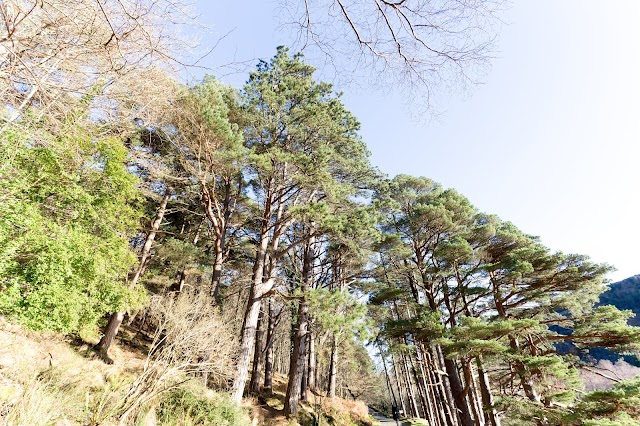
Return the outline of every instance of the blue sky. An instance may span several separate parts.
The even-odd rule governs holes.
[[[505,23],[498,45],[499,51],[485,82],[469,95],[441,99],[439,120],[426,123],[416,118],[416,113],[391,84],[383,90],[372,89],[365,84],[335,87],[345,92],[344,102],[362,123],[362,134],[372,153],[372,163],[389,175],[401,173],[426,176],[458,190],[481,210],[511,221],[524,231],[538,236],[552,249],[590,255],[594,261],[611,263],[619,270],[609,276],[614,281],[640,273],[640,206],[638,186],[640,182],[640,3],[636,0],[516,0],[502,16]],[[281,11],[275,1],[209,2],[201,1],[196,4],[202,22],[212,30],[200,40],[204,47],[212,45],[220,36],[227,35],[205,62],[222,80],[239,87],[248,77],[244,72],[232,73],[219,66],[232,62],[272,57],[278,44],[291,44],[291,33],[279,26]]]

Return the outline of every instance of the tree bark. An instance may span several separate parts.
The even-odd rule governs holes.
[[[338,337],[334,334],[332,342],[332,348],[330,360],[329,372],[329,376],[328,397],[333,398],[336,396],[337,371],[338,363],[338,356],[339,344]]]
[[[271,394],[273,390],[273,379],[274,357],[274,351],[273,344],[276,321],[275,315],[273,309],[273,300],[269,297],[268,304],[268,322],[266,343],[265,358],[264,390]]]
[[[472,419],[470,409],[466,397],[461,379],[458,370],[456,360],[445,358],[444,362],[447,374],[449,378],[451,389],[460,420],[460,424],[463,426],[474,426],[474,423]]]
[[[308,372],[307,377],[308,389],[313,392],[315,391],[316,387],[316,361],[315,344],[315,340],[312,331],[309,331],[308,339],[309,343],[309,361]]]
[[[484,364],[481,356],[476,357],[476,366],[478,371],[480,392],[482,400],[483,410],[487,424],[494,426],[501,426],[501,421],[494,407],[494,401],[490,386],[489,378],[484,368]]]
[[[131,279],[127,287],[131,289],[135,287],[141,275],[148,258],[150,254],[153,243],[158,230],[162,222],[170,196],[170,188],[167,188],[165,191],[154,220],[151,225],[151,228],[141,252],[139,263]],[[112,314],[105,328],[103,336],[95,348],[103,360],[108,363],[113,363],[113,361],[108,355],[108,351],[112,344],[119,330],[119,328],[124,318],[125,312],[117,312]]]
[[[541,403],[541,397],[535,389],[533,381],[529,372],[525,364],[520,361],[514,361],[513,364],[517,374],[519,376],[522,387],[528,399],[535,402]],[[516,351],[516,353],[520,351],[520,347],[519,342],[517,338],[509,335],[510,344],[511,348]]]
[[[293,341],[293,352],[290,362],[289,377],[284,407],[284,412],[285,416],[296,415],[298,406],[301,395],[302,380],[306,364],[306,337],[308,321],[308,302],[301,300],[297,316],[296,331]]]
[[[391,353],[392,360],[392,364],[397,387],[398,389],[398,393],[403,413],[406,415],[407,411],[406,408],[405,399],[403,393],[402,385],[398,371],[399,367],[398,362],[397,364],[396,357]]]
[[[443,402],[447,415],[447,423],[451,426],[458,425],[459,423],[454,399],[450,383],[448,379],[447,374],[443,372],[440,374],[441,382],[441,391],[443,395]],[[435,345],[432,347],[434,359],[437,361],[438,371],[446,370],[441,349],[439,345]],[[447,379],[443,378],[447,377]]]
[[[382,350],[380,343],[377,340],[376,342],[378,346],[379,354],[382,361],[384,371],[389,392],[391,397],[392,397],[392,401],[393,405],[397,407],[397,401],[396,396],[391,383],[391,379]]]
[[[302,368],[301,391],[301,401],[308,401],[308,397],[307,393],[308,389],[308,353],[309,349],[308,344],[308,335],[307,338],[307,347],[305,352],[304,362]]]
[[[418,417],[422,418],[429,419],[427,412],[427,406],[426,395],[424,394],[420,379],[414,364],[412,354],[409,352],[406,357],[408,361],[408,368],[410,365],[410,372],[412,376],[416,386],[420,403],[420,408],[422,408],[422,413],[418,412]],[[418,410],[417,400],[416,402],[416,409]],[[408,343],[405,336],[405,343],[408,344]]]
[[[453,426],[450,422],[452,416],[449,415],[447,410],[449,406],[447,403],[446,394],[444,390],[442,377],[439,373],[430,351],[430,347],[422,344],[420,346],[426,370],[430,380],[431,385],[429,387],[430,392],[434,405],[434,410],[439,418],[438,423],[442,426]]]
[[[463,365],[465,380],[465,386],[468,390],[467,395],[468,402],[471,409],[475,424],[479,426],[484,426],[484,417],[482,414],[481,404],[479,404],[479,395],[477,394],[477,390],[473,367],[470,359]]]
[[[262,371],[265,358],[263,342],[265,333],[264,320],[264,310],[260,308],[260,310],[256,332],[252,370],[249,387],[249,392],[255,394],[259,392],[260,388],[260,379],[262,376]]]
[[[401,352],[401,370],[406,384],[407,394],[411,415],[415,417],[420,417],[414,392],[413,385],[409,371],[405,354]]]
[[[269,241],[268,228],[268,221],[264,220],[262,225],[260,243],[256,251],[256,258],[253,269],[253,282],[251,288],[243,322],[239,356],[232,390],[232,399],[238,404],[241,402],[247,378],[250,361],[251,350],[254,344],[257,324],[260,308],[260,301],[265,291],[269,287],[269,283],[263,283],[263,278],[266,254]]]
[[[423,403],[425,407],[425,412],[427,420],[433,425],[439,425],[439,417],[436,411],[436,402],[432,397],[431,388],[430,377],[427,372],[427,367],[424,361],[424,355],[422,349],[422,345],[416,345],[416,363],[418,366],[421,379],[421,383],[423,390]]]
[[[221,279],[224,260],[224,244],[225,234],[221,238],[217,239],[214,245],[214,262],[212,274],[211,287],[211,294],[214,299],[216,304],[220,304],[220,283]]]
[[[307,358],[306,354],[307,348],[307,341],[309,321],[309,304],[306,293],[311,286],[313,278],[313,264],[315,260],[315,238],[310,236],[305,247],[303,266],[301,288],[302,297],[299,302],[299,307],[297,317],[296,331],[293,341],[293,351],[290,363],[289,377],[286,395],[284,405],[284,414],[288,416],[297,414],[298,404],[301,396],[303,376],[305,375]]]

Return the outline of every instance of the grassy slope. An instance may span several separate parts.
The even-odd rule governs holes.
[[[109,366],[95,358],[88,344],[78,341],[73,341],[53,333],[31,332],[0,318],[0,425],[50,425],[63,426],[86,425],[118,425],[119,406],[131,384],[144,365],[144,352],[134,346],[120,344],[112,350],[117,363]],[[310,425],[322,417],[322,425],[369,425],[373,423],[363,402],[348,401],[338,398],[332,399],[309,393],[309,403],[302,402],[298,419],[288,419],[281,415],[286,384],[286,377],[276,375],[274,394],[245,399],[242,409],[235,407],[228,399],[225,393],[218,393],[204,388],[195,381],[187,384],[181,389],[146,407],[128,424],[143,425],[210,425],[223,426],[266,425],[277,426]]]

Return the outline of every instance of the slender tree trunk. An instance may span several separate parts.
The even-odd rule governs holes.
[[[148,235],[143,246],[138,266],[135,271],[133,276],[128,284],[129,289],[135,287],[142,273],[145,264],[150,254],[153,243],[157,232],[162,222],[170,196],[170,189],[167,188],[162,199]],[[124,318],[125,312],[117,312],[112,314],[105,328],[103,336],[95,348],[106,363],[113,363],[112,359],[108,357],[108,351],[115,337]]]
[[[427,372],[427,367],[424,362],[424,358],[422,349],[422,345],[416,345],[416,360],[421,378],[421,383],[423,390],[423,403],[425,407],[425,412],[427,420],[433,425],[439,425],[439,419],[436,410],[436,401],[432,399],[430,377]]]
[[[520,379],[521,384],[527,398],[532,401],[540,403],[541,401],[541,397],[535,389],[531,376],[525,364],[519,361],[515,361],[513,364],[518,375]],[[520,351],[520,347],[519,342],[517,338],[509,335],[510,344],[511,348],[518,352]]]
[[[392,401],[393,405],[397,407],[397,401],[396,396],[391,383],[391,379],[382,350],[382,349],[379,342],[376,342],[378,345],[379,354],[382,361],[387,384],[390,395],[392,397]]]
[[[448,375],[440,373],[439,377],[441,378],[441,391],[443,395],[443,402],[447,415],[447,422],[450,426],[454,426],[459,424],[455,403],[449,379],[443,379]],[[446,370],[444,363],[444,359],[439,345],[434,345],[432,348],[434,357],[437,361],[438,371]]]
[[[401,362],[402,369],[408,392],[408,398],[412,416],[416,417],[420,417],[420,413],[418,407],[415,395],[415,392],[408,365],[407,358],[403,352],[401,355],[402,364]]]
[[[179,272],[179,278],[178,283],[174,284],[169,287],[169,291],[176,293],[176,298],[178,294],[182,293],[184,286],[186,282],[186,266]],[[194,238],[193,236],[192,243],[194,246],[198,243],[200,235],[200,231],[203,223],[205,219],[203,219],[198,225],[195,231]],[[182,229],[179,235],[183,235],[186,224],[183,224]]]
[[[445,389],[443,377],[436,363],[432,354],[433,348],[430,346],[421,345],[424,362],[431,382],[430,390],[432,398],[434,402],[434,409],[437,413],[439,420],[440,426],[452,426],[455,424],[452,413],[449,412],[449,403]]]
[[[481,426],[485,426],[485,422],[486,424],[484,413],[482,409],[482,401],[478,387],[478,383],[479,377],[477,381],[475,371],[473,365],[469,365],[470,374],[471,378],[471,385],[469,391],[469,400],[473,409],[473,414],[477,424]]]
[[[103,337],[101,339],[96,348],[102,359],[109,364],[113,363],[113,361],[108,355],[108,351],[119,330],[119,328],[125,316],[125,312],[116,312],[110,316],[109,320],[105,328]]]
[[[411,369],[411,374],[414,380],[418,392],[418,396],[420,401],[420,406],[422,409],[422,413],[418,412],[418,417],[429,419],[427,412],[427,405],[426,396],[423,388],[418,374],[413,361],[413,357],[411,353],[408,353],[407,356],[408,362]]]
[[[447,415],[447,410],[448,405],[442,383],[443,382],[442,378],[433,362],[429,348],[422,345],[421,346],[423,358],[430,382],[429,391],[434,404],[434,410],[438,417],[438,424],[441,426],[451,426],[447,421],[452,417]]]
[[[445,358],[444,361],[446,371],[448,375],[452,393],[459,416],[461,425],[464,426],[474,426],[474,423],[472,419],[469,406],[464,392],[464,388],[458,370],[456,360]]]
[[[306,292],[311,286],[313,278],[313,265],[315,261],[315,240],[312,236],[306,243],[303,263],[302,280],[301,286],[302,298],[300,299],[297,317],[296,331],[293,341],[293,351],[290,366],[288,385],[284,405],[284,414],[287,416],[296,415],[302,390],[302,381],[306,371],[306,358],[309,312],[309,303],[307,299]]]
[[[203,179],[200,183],[203,203],[205,212],[210,221],[216,236],[214,243],[214,259],[211,283],[211,294],[214,298],[216,304],[220,304],[220,283],[222,274],[226,244],[227,233],[230,219],[235,211],[238,198],[242,190],[243,184],[241,175],[239,175],[237,183],[237,192],[232,195],[232,179],[225,179],[222,203],[219,203],[215,200],[217,191],[215,182],[209,187]]]
[[[285,415],[289,416],[297,413],[298,404],[301,394],[302,380],[306,366],[306,337],[308,322],[308,303],[301,299],[297,316],[296,331],[293,341],[293,353],[290,361],[289,378],[285,400],[284,411]]]
[[[255,341],[256,328],[260,309],[260,301],[268,285],[263,284],[263,277],[265,262],[265,258],[269,241],[268,228],[269,223],[265,220],[262,225],[260,243],[256,251],[256,258],[253,269],[253,281],[248,300],[243,323],[240,347],[240,352],[236,369],[234,381],[232,389],[232,399],[238,404],[241,402],[247,378],[250,361],[251,351]]]
[[[329,383],[327,396],[333,399],[336,395],[337,372],[338,364],[338,358],[339,342],[338,337],[334,334],[332,342],[332,347],[330,360],[329,371]]]
[[[407,413],[404,395],[403,394],[403,389],[401,380],[398,372],[399,368],[398,362],[396,361],[396,357],[392,354],[392,364],[397,388],[402,410],[402,412],[406,415]]]
[[[485,415],[486,423],[492,426],[501,426],[500,418],[495,410],[493,396],[491,391],[489,378],[484,368],[482,357],[476,357],[476,364],[478,372],[481,395],[482,399],[483,411]]]
[[[306,401],[308,401],[308,397],[307,393],[308,389],[308,352],[309,350],[308,343],[307,341],[306,355],[304,360],[304,364],[302,369],[303,373],[302,372],[301,389],[301,400]]]
[[[465,388],[469,390],[467,390],[467,397],[469,406],[470,406],[474,421],[476,425],[480,426],[484,426],[484,416],[480,413],[483,411],[479,408],[478,401],[479,397],[477,396],[473,367],[469,359],[463,366],[465,379]]]
[[[264,349],[263,345],[265,330],[264,311],[262,308],[259,314],[255,340],[252,370],[249,387],[249,392],[254,394],[259,392],[260,388],[260,379],[262,376],[262,371],[265,358],[264,355]]]
[[[312,331],[309,331],[309,337],[308,335],[309,345],[309,357],[308,380],[308,387],[310,391],[315,392],[316,388],[316,361],[315,340]]]
[[[273,300],[269,297],[268,304],[268,321],[265,357],[265,364],[264,387],[265,391],[272,394],[273,386],[274,351],[273,344],[276,323],[276,319],[273,310]]]
[[[212,274],[211,287],[211,294],[214,299],[216,304],[220,304],[220,283],[221,279],[224,260],[224,246],[225,234],[220,239],[216,239],[214,246],[214,262]]]

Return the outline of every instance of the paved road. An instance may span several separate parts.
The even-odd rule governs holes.
[[[392,419],[386,417],[379,413],[372,411],[371,412],[372,417],[378,421],[380,425],[385,426],[395,426],[397,422]]]

